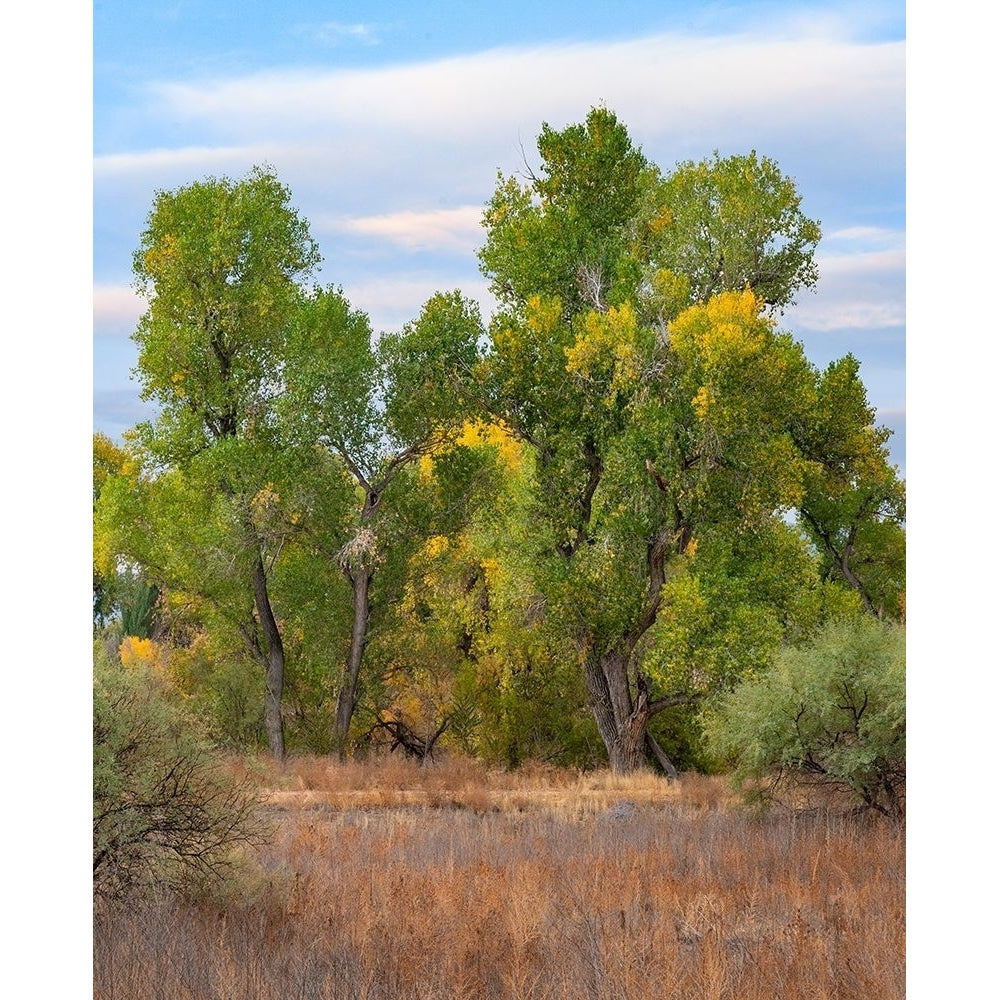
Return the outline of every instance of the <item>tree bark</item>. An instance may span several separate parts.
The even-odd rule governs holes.
[[[607,749],[611,770],[617,774],[630,773],[645,767],[644,747],[646,736],[646,726],[651,714],[645,680],[640,674],[637,695],[633,700],[627,671],[629,656],[624,651],[615,649],[604,653],[588,656],[585,663],[585,672],[591,705],[600,735]]]
[[[266,575],[261,555],[258,550],[253,569],[252,580],[255,606],[265,641],[265,709],[264,718],[270,754],[277,760],[284,760],[285,748],[281,707],[284,669],[284,653],[282,640],[269,599]]]
[[[361,565],[344,572],[351,586],[353,595],[353,613],[350,643],[339,692],[334,733],[334,739],[340,761],[345,761],[347,757],[347,738],[354,711],[357,703],[358,683],[368,632],[370,613],[370,589],[372,573],[367,566]]]
[[[631,773],[646,767],[645,747],[649,749],[669,780],[678,780],[678,771],[647,729],[649,720],[660,711],[672,705],[690,702],[692,698],[685,694],[677,694],[651,701],[649,696],[648,679],[639,671],[636,676],[636,692],[634,698],[628,675],[629,654],[620,648],[600,655],[588,656],[584,665],[591,706],[599,732],[607,750],[611,769],[616,774]]]

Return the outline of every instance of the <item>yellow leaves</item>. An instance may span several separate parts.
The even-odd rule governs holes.
[[[671,325],[671,340],[677,350],[690,360],[699,356],[706,367],[723,364],[755,354],[762,349],[772,328],[772,322],[761,315],[762,302],[748,289],[741,292],[725,292],[714,296],[705,303],[689,307]]]
[[[521,443],[502,422],[485,422],[476,420],[465,422],[457,439],[459,445],[472,448],[482,444],[495,448],[502,464],[511,471],[516,472],[523,468],[524,458],[523,447]]]
[[[558,298],[531,295],[527,301],[526,320],[529,330],[536,334],[546,334],[552,331],[561,322],[562,304]]]
[[[165,270],[176,261],[178,254],[178,240],[173,234],[167,233],[162,236],[157,244],[151,247],[143,256],[146,271],[154,278]]]
[[[151,639],[128,636],[121,642],[118,652],[123,667],[129,670],[148,670],[155,675],[164,679],[170,679],[169,663],[170,655],[168,648]]]
[[[610,308],[607,313],[589,312],[583,317],[580,331],[573,346],[566,348],[566,370],[587,380],[606,384],[609,391],[606,403],[612,406],[618,394],[627,392],[635,385],[641,374],[642,361],[638,345],[638,329],[635,311],[628,302],[621,306]]]
[[[698,417],[703,420],[707,418],[712,400],[712,393],[710,387],[702,385],[692,400],[693,407]]]
[[[729,392],[719,396],[718,388],[744,380],[755,364],[759,364],[772,340],[772,322],[761,314],[762,304],[750,290],[740,292],[727,292],[714,296],[705,303],[693,306],[683,311],[670,326],[671,344],[691,373],[700,383],[691,400],[696,415],[703,420],[722,402],[730,410],[736,401]],[[767,362],[772,368],[781,361],[777,356]]]
[[[428,539],[423,548],[423,553],[426,558],[431,559],[435,558],[449,548],[450,543],[448,537],[443,535],[436,535]]]
[[[274,508],[280,502],[280,496],[274,487],[274,483],[268,483],[257,492],[251,501],[251,511],[255,518],[262,518]]]
[[[109,577],[114,573],[117,565],[117,552],[113,541],[107,530],[99,530],[96,524],[92,539],[93,555],[93,566],[95,571],[102,576]]]
[[[673,213],[670,208],[666,206],[662,206],[648,222],[648,226],[650,233],[654,236],[662,232],[672,224],[673,220]]]
[[[495,589],[504,575],[504,570],[499,560],[495,557],[486,557],[481,560],[480,564],[489,589],[491,590]]]
[[[473,420],[464,422],[455,438],[451,440],[444,439],[418,459],[418,473],[422,482],[428,483],[433,479],[435,459],[455,446],[473,449],[483,447],[494,448],[501,463],[511,472],[516,473],[522,470],[524,462],[524,449],[521,443],[502,422],[488,422]]]

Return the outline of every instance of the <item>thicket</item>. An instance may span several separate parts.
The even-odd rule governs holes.
[[[264,831],[256,814],[257,798],[248,778],[236,779],[202,733],[198,720],[178,704],[168,684],[143,664],[126,667],[97,647],[94,676],[93,734],[93,885],[97,896],[122,899],[160,886],[187,892],[198,885],[224,879],[239,862],[239,849],[262,842]]]
[[[905,633],[900,625],[865,617],[829,622],[803,644],[781,650],[770,667],[723,697],[706,724],[709,741],[735,773],[736,779],[751,783],[751,796],[795,802],[798,795],[813,785],[840,787],[857,804],[898,821],[904,814],[906,761],[905,662]]]
[[[449,750],[510,767],[532,759],[575,767],[710,769],[720,757],[755,775],[799,770],[846,784],[876,811],[901,812],[902,755],[881,758],[878,711],[902,718],[903,698],[866,678],[861,703],[835,698],[844,675],[832,647],[809,645],[831,621],[850,621],[862,644],[870,623],[903,619],[905,586],[905,493],[852,356],[818,369],[778,323],[782,308],[815,283],[819,223],[805,215],[794,182],[758,153],[679,164],[665,173],[647,159],[612,112],[595,107],[581,124],[540,131],[538,168],[526,180],[501,177],[485,211],[480,263],[501,308],[485,323],[476,304],[456,291],[431,295],[415,320],[378,337],[338,289],[311,286],[320,249],[272,170],[257,167],[241,180],[209,178],[156,195],[133,262],[136,281],[150,302],[136,329],[139,380],[159,415],[129,432],[120,447],[95,436],[95,627],[144,640],[140,661],[156,664],[166,692],[155,712],[101,680],[101,755],[114,761],[129,743],[112,725],[114,713],[171,712],[182,702],[217,745],[287,754],[375,755],[387,749],[429,762]],[[737,761],[738,734],[709,746],[702,727],[717,699],[733,691],[729,713],[785,712],[791,664],[807,659],[813,671],[792,731],[772,725],[774,745]],[[835,713],[843,703],[855,714],[853,736]],[[151,729],[166,754],[166,714]],[[812,737],[837,733],[827,752]]]

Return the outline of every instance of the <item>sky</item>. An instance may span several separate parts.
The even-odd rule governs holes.
[[[857,356],[878,422],[892,429],[891,456],[905,472],[906,25],[904,3],[607,1],[467,3],[398,0],[394,3],[190,0],[144,3],[96,0],[93,14],[93,425],[113,438],[153,412],[130,375],[137,355],[129,337],[144,306],[131,289],[131,259],[155,193],[210,176],[243,177],[255,163],[273,166],[322,248],[321,283],[341,286],[354,307],[366,310],[376,331],[396,329],[415,317],[432,293],[456,288],[480,302],[485,317],[495,308],[475,254],[484,239],[479,220],[498,178],[539,166],[536,139],[543,122],[557,129],[583,120],[591,107],[602,103],[616,113],[645,155],[667,173],[677,162],[751,151],[773,158],[799,188],[804,213],[821,221],[824,236],[817,253],[820,281],[780,318],[818,366],[850,352]]]

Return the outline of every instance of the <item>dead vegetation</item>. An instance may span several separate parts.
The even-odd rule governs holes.
[[[236,884],[182,898],[171,894],[125,907],[100,905],[94,914],[95,998],[180,998],[444,1000],[463,998],[659,998],[832,998],[896,999],[905,995],[905,878],[903,830],[881,823],[862,825],[847,815],[826,811],[755,818],[735,806],[722,779],[686,775],[673,786],[650,774],[621,779],[604,772],[583,775],[541,767],[497,774],[465,760],[422,768],[404,761],[341,765],[322,759],[300,759],[281,767],[256,764],[274,834]]]

